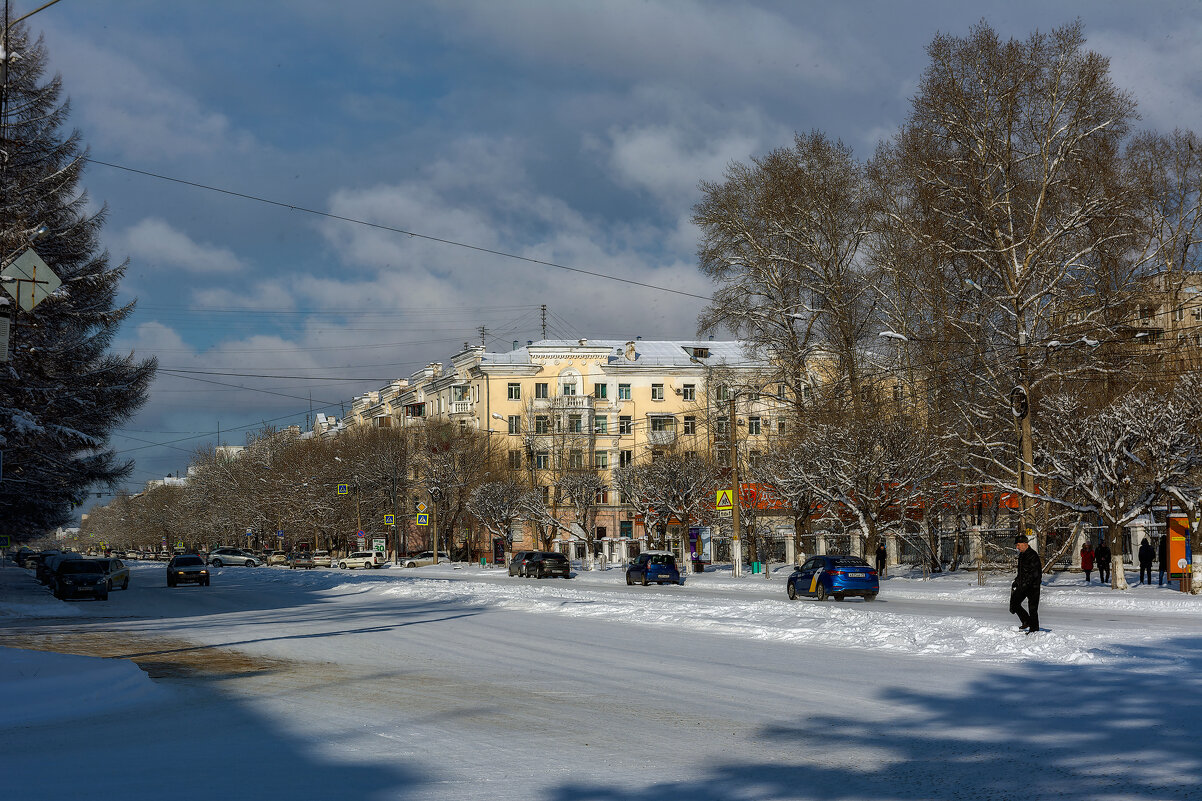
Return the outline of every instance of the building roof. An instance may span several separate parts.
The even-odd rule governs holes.
[[[625,355],[629,340],[543,340],[506,352],[484,352],[480,362],[485,365],[518,364],[530,364],[532,351],[562,349],[566,351],[575,349],[590,350],[604,348],[609,351],[608,360],[610,364],[630,364],[640,366],[689,367],[699,362],[708,366],[767,367],[769,362],[755,356],[743,341],[732,340],[634,340],[635,359],[631,363]],[[694,357],[695,348],[709,351],[709,357]]]

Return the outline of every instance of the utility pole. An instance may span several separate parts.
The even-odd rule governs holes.
[[[741,540],[740,487],[738,467],[738,458],[736,434],[736,406],[735,401],[736,393],[730,391],[729,398],[729,408],[728,435],[730,443],[730,461],[732,496],[732,576],[741,578],[742,572],[742,544]]]
[[[1033,445],[1027,377],[1029,369],[1026,332],[1020,319],[1017,335],[1017,353],[1016,386],[1012,389],[1010,398],[1012,410],[1015,419],[1018,444],[1018,482],[1020,490],[1020,533],[1029,535],[1028,530],[1031,523],[1031,504],[1034,493],[1033,466]]]

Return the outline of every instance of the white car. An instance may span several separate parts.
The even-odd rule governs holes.
[[[333,560],[330,551],[320,550],[313,553],[313,561],[315,566],[328,567],[333,567]]]
[[[429,565],[433,563],[434,551],[424,551],[410,557],[406,557],[401,560],[401,566],[407,568],[412,568]],[[439,551],[438,555],[440,563],[446,562],[450,562],[450,556],[445,552]]]
[[[368,568],[377,568],[382,567],[385,562],[384,554],[381,552],[358,551],[360,552],[354,552],[340,559],[337,566],[342,569],[352,569],[357,567]]]
[[[235,565],[255,567],[259,565],[260,561],[250,553],[242,549],[230,547],[220,547],[213,550],[208,556],[208,564],[214,567],[221,567],[227,565]]]

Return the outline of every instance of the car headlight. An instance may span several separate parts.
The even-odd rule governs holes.
[[[206,570],[201,570],[200,573],[202,575],[207,575],[208,571]]]

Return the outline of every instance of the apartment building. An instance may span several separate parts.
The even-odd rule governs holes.
[[[454,422],[488,434],[511,468],[545,486],[559,470],[594,468],[607,478],[616,467],[637,463],[672,449],[709,454],[716,441],[724,443],[730,426],[727,385],[752,385],[771,368],[736,341],[650,340],[578,340],[534,341],[502,353],[471,346],[452,356],[448,367],[435,362],[384,389],[356,398],[349,419],[356,425],[411,426],[434,420]],[[783,433],[786,421],[771,389],[740,400],[736,424],[752,458],[765,449],[768,437]],[[612,490],[603,493],[595,530],[607,558],[625,557],[623,542],[644,536],[640,522]]]

